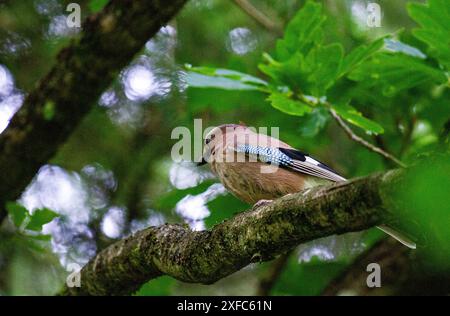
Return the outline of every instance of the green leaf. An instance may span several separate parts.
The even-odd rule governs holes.
[[[303,118],[300,124],[300,132],[303,137],[311,138],[317,135],[320,131],[327,123],[330,117],[328,112],[325,107],[318,107],[313,109],[311,113]]]
[[[355,68],[368,58],[372,56],[376,52],[380,50],[383,46],[384,42],[384,37],[379,39],[378,39],[369,44],[361,45],[354,49],[347,55],[345,57],[342,63],[340,74],[340,76],[346,75],[349,72]]]
[[[429,82],[440,84],[447,83],[447,78],[444,72],[429,66],[425,64],[423,60],[400,53],[384,53],[379,52],[370,59],[365,62],[356,69],[350,73],[348,77],[352,80],[359,81],[367,89],[374,87],[380,88],[385,96],[392,96],[401,91],[407,89]]]
[[[261,79],[248,74],[247,74],[233,70],[220,68],[204,67],[193,67],[189,65],[186,65],[187,69],[191,71],[209,76],[223,77],[235,80],[246,83],[257,85],[267,86],[267,82]]]
[[[7,202],[6,205],[6,209],[11,218],[11,219],[16,227],[20,227],[20,226],[29,213],[27,209],[23,206],[20,204],[16,202]]]
[[[363,129],[367,132],[375,134],[380,134],[384,132],[383,127],[377,123],[369,119],[364,117],[361,113],[354,108],[349,105],[335,105],[337,104],[331,106],[341,117],[352,124],[357,126]]]
[[[311,94],[319,97],[325,94],[325,91],[333,85],[338,76],[343,58],[343,48],[341,44],[336,43],[325,46],[319,46],[311,51],[305,61],[305,68],[309,70],[308,81],[312,84],[313,88]]]
[[[134,294],[137,296],[167,296],[172,294],[172,289],[176,282],[174,278],[167,276],[162,276],[148,282],[141,286],[141,288]]]
[[[42,241],[46,242],[51,241],[52,235],[38,235],[32,236],[34,235],[28,235],[28,237],[33,239],[34,240],[38,241]]]
[[[91,0],[89,3],[89,9],[94,13],[98,12],[104,8],[104,7],[108,2],[108,0]]]
[[[186,77],[186,81],[189,87],[198,88],[215,88],[227,90],[259,90],[260,88],[256,86],[248,84],[243,83],[239,81],[223,77],[218,77],[208,76],[192,72],[188,72]]]
[[[262,91],[268,84],[266,81],[250,75],[236,71],[227,69],[204,67],[194,67],[187,65],[186,67],[189,71],[187,72],[186,81],[189,87],[204,88],[216,88],[228,90],[255,90]]]
[[[266,52],[263,56],[267,64],[259,64],[258,66],[261,71],[270,77],[274,80],[276,85],[285,86],[289,86],[293,92],[301,89],[304,91],[308,91],[307,72],[304,68],[305,64],[305,57],[301,53],[297,53],[293,54],[290,58],[282,62],[279,62],[275,60],[269,55]]]
[[[426,59],[427,56],[417,48],[406,44],[396,40],[390,39],[385,39],[385,48],[391,51],[396,52],[400,52],[404,54],[422,59]]]
[[[41,208],[43,209],[38,209],[34,211],[32,215],[30,216],[30,220],[27,225],[26,228],[27,229],[35,231],[40,231],[42,230],[42,226],[50,222],[55,218],[59,216],[58,214],[51,210],[47,208]]]
[[[288,94],[277,92],[272,92],[268,98],[268,99],[273,107],[281,111],[290,115],[297,116],[301,116],[312,111],[312,108],[308,105],[299,101],[291,99]]]
[[[429,45],[429,54],[439,60],[440,63],[448,70],[450,70],[450,8],[448,0],[429,0],[427,4],[413,3],[408,3],[408,9],[409,15],[422,27],[412,31],[415,37]]]
[[[324,92],[328,86],[330,86],[335,77],[335,72],[340,66],[342,55],[342,48],[337,44],[325,46],[320,45],[323,38],[323,32],[322,25],[326,18],[322,13],[322,5],[312,1],[307,1],[303,7],[288,24],[283,38],[277,41],[275,59],[267,54],[262,55],[266,63],[258,65],[261,71],[271,77],[277,85],[288,86],[290,90],[318,96]]]
[[[287,26],[283,39],[277,41],[276,48],[277,57],[280,61],[284,61],[290,58],[294,54],[298,52],[305,56],[314,46],[322,41],[323,37],[323,33],[322,26],[326,18],[322,13],[322,5],[311,1],[307,1],[303,8],[297,12],[297,13]]]

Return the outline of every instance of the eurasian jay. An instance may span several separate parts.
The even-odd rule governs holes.
[[[335,182],[345,181],[347,180],[325,164],[275,138],[262,134],[258,134],[246,126],[234,124],[225,124],[214,128],[206,135],[204,145],[202,160],[198,165],[209,163],[212,170],[218,177],[227,190],[243,201],[257,206],[268,203],[272,200],[285,195],[301,191],[319,185]],[[401,234],[386,226],[377,226],[382,230],[410,248],[416,248],[415,244]]]

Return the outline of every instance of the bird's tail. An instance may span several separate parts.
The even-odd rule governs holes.
[[[411,240],[407,237],[401,233],[395,230],[388,226],[384,225],[377,226],[377,228],[378,228],[398,241],[404,245],[412,249],[416,249],[416,244]]]

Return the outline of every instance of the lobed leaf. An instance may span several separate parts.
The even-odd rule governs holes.
[[[337,104],[331,106],[341,117],[350,123],[363,129],[368,133],[379,134],[383,133],[384,131],[383,127],[377,123],[365,117],[358,111],[350,105],[335,105]]]

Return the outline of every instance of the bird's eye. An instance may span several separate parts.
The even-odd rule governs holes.
[[[212,135],[208,138],[205,140],[205,144],[209,144],[211,141],[212,140],[216,137],[215,136],[214,134]]]

